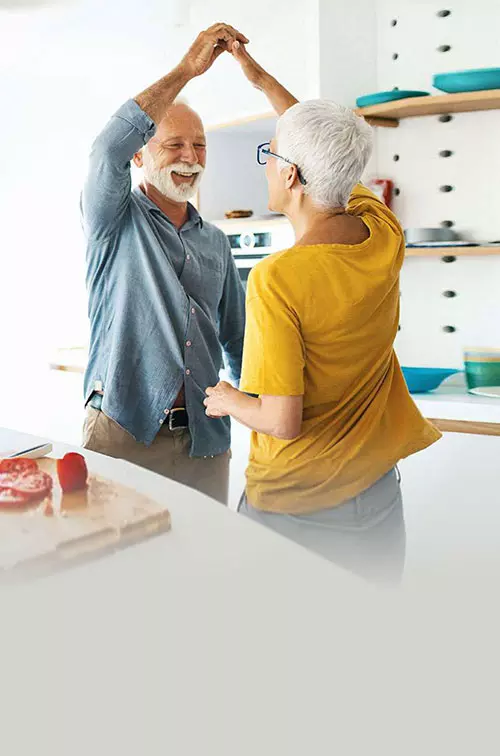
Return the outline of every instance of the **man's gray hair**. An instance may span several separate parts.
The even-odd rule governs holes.
[[[353,188],[359,182],[371,154],[373,143],[372,128],[349,108],[337,104],[331,101],[318,99],[296,103],[279,118],[277,126],[277,152],[297,165],[307,182],[303,190],[309,195],[314,203],[322,208],[342,207],[346,205]],[[283,160],[280,165],[281,170],[286,170],[287,165]]]

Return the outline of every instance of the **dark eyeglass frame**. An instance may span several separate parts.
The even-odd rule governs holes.
[[[280,159],[287,163],[296,167],[297,171],[297,175],[301,184],[306,186],[307,182],[298,166],[294,163],[288,159],[271,151],[270,149],[270,142],[266,142],[261,144],[257,146],[257,161],[259,165],[266,165],[267,160],[262,160],[262,154]]]

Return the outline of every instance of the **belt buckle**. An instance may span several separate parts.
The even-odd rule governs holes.
[[[185,408],[173,408],[172,410],[171,408],[168,418],[168,427],[170,431],[172,431],[178,429],[182,429],[188,427],[185,425],[174,428],[172,424],[172,419],[174,415],[174,413],[179,412],[185,412]]]

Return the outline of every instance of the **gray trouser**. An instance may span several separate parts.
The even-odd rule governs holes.
[[[179,429],[170,431],[166,425],[161,428],[157,436],[149,447],[137,442],[129,433],[99,410],[88,405],[84,431],[83,444],[84,448],[110,456],[126,460],[172,479],[189,487],[197,490],[224,504],[228,502],[230,452],[212,457],[200,458],[190,457],[191,436],[188,429]]]
[[[392,470],[371,487],[356,497],[340,505],[306,515],[275,514],[259,510],[251,506],[244,493],[237,510],[242,514],[262,524],[291,539],[342,567],[369,580],[388,582],[397,582],[401,579],[404,568],[406,540],[399,472]]]

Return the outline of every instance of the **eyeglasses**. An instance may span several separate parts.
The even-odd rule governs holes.
[[[307,182],[300,170],[296,164],[289,160],[275,153],[270,150],[270,141],[262,144],[258,145],[257,150],[257,161],[259,165],[266,165],[268,156],[283,160],[285,162],[296,167],[297,171],[297,175],[301,184],[306,186]]]

